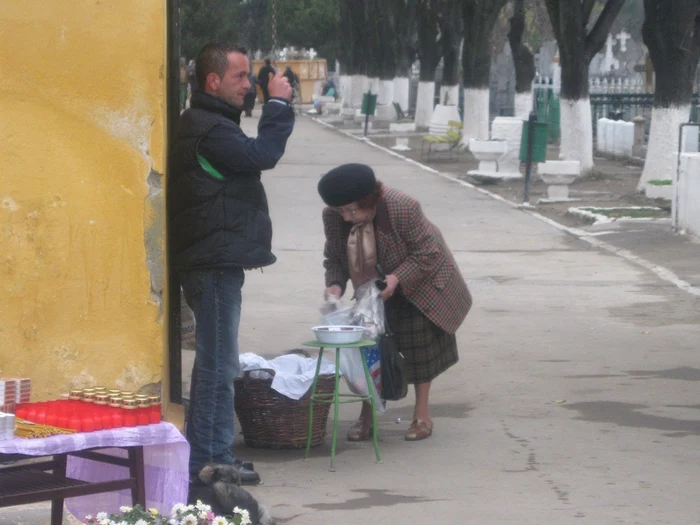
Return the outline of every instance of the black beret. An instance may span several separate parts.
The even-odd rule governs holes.
[[[372,168],[364,164],[354,163],[340,165],[326,173],[320,180],[318,184],[318,191],[323,200],[327,205],[336,207],[346,205],[356,201],[368,195],[374,191],[376,184],[376,179]]]

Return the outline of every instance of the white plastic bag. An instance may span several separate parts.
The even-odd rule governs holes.
[[[344,325],[365,326],[363,338],[376,341],[384,331],[384,318],[385,314],[383,300],[379,297],[380,291],[372,280],[355,289],[355,303],[351,305],[344,305],[341,300],[332,297],[321,307],[322,323],[326,325]],[[347,348],[340,351],[340,369],[351,392],[361,395],[369,395],[360,350],[353,348]],[[385,405],[378,392],[381,376],[379,350],[375,347],[369,347],[362,350],[365,354],[372,382],[371,388],[375,403],[378,412],[383,413],[385,409]]]
[[[365,352],[370,374],[372,394],[374,398],[376,408],[379,413],[383,413],[385,409],[385,405],[379,394],[375,379],[381,379],[379,356],[377,348],[366,348],[362,349],[352,348],[344,348],[340,350],[340,370],[351,392],[361,395],[369,395],[360,352]]]
[[[365,337],[376,341],[384,331],[385,314],[383,301],[379,295],[380,291],[375,284],[373,280],[371,280],[357,288],[355,292],[356,302],[352,310],[352,324],[365,327]]]

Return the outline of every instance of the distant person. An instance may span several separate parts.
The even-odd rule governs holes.
[[[330,96],[337,97],[337,94],[335,84],[332,78],[328,78],[324,85],[322,89],[322,93],[320,93],[324,96]]]
[[[263,65],[260,69],[258,73],[257,80],[261,88],[263,95],[264,103],[268,102],[270,98],[268,87],[271,74],[275,75],[276,71],[271,65],[271,60],[268,58],[266,58]]]
[[[335,86],[334,82],[332,78],[328,78],[322,87],[321,96],[328,96],[337,99],[337,95]],[[313,108],[315,112],[319,115],[323,113],[323,102],[317,99],[313,103]],[[310,112],[313,113],[313,111]]]
[[[252,112],[254,108],[255,102],[257,95],[257,81],[255,76],[251,73],[249,73],[248,77],[250,84],[250,86],[244,98],[243,109],[246,117],[252,117]]]

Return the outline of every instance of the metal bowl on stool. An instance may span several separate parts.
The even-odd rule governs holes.
[[[334,344],[348,344],[355,343],[361,340],[364,332],[365,328],[361,326],[347,326],[345,325],[337,326],[326,325],[313,327],[312,330],[319,342],[331,345]]]

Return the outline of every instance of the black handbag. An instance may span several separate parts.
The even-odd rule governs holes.
[[[387,329],[385,334],[381,335],[377,343],[380,353],[381,385],[381,398],[385,400],[396,401],[406,397],[408,390],[408,386],[406,378],[406,365],[403,356],[397,348],[396,339],[393,333]]]
[[[385,400],[395,401],[406,397],[408,389],[406,366],[404,358],[400,352],[394,335],[390,327],[388,314],[385,319],[385,329],[383,334],[379,336],[377,343],[380,353],[381,387],[381,398]],[[377,264],[376,268],[379,278],[374,283],[380,291],[386,288],[386,274],[381,265]]]

